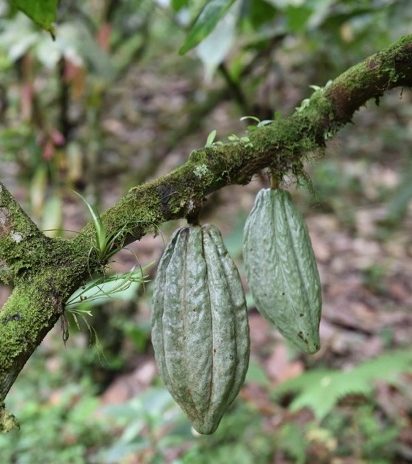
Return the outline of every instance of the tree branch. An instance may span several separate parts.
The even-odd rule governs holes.
[[[387,49],[372,56],[347,71],[303,102],[290,117],[278,120],[267,126],[256,129],[247,137],[193,151],[185,164],[163,177],[132,189],[113,207],[104,214],[103,222],[109,233],[124,231],[123,237],[117,245],[121,247],[131,240],[138,239],[150,231],[156,231],[159,225],[166,221],[187,216],[208,194],[230,184],[246,184],[258,170],[269,167],[281,177],[288,172],[301,173],[303,157],[311,152],[324,149],[326,141],[351,119],[354,112],[372,98],[378,99],[385,91],[398,86],[412,86],[412,34],[400,40]],[[13,277],[15,289],[0,313],[0,429],[9,429],[12,422],[1,405],[22,367],[46,334],[53,326],[63,311],[65,302],[72,292],[90,278],[90,273],[99,272],[104,263],[100,262],[94,249],[94,228],[89,223],[74,240],[49,239],[43,236],[2,185],[0,196],[0,258]]]
[[[103,217],[104,224],[108,230],[114,232],[123,228],[131,232],[130,240],[140,238],[149,231],[156,230],[161,223],[173,219],[185,217],[194,205],[198,204],[206,195],[227,185],[248,183],[253,175],[261,169],[269,167],[281,176],[289,172],[300,172],[303,157],[311,152],[324,149],[327,140],[333,136],[342,126],[350,121],[354,113],[370,99],[377,99],[386,91],[399,86],[412,86],[412,35],[404,37],[387,49],[377,53],[351,68],[321,89],[316,91],[309,100],[303,102],[290,117],[278,120],[267,126],[259,128],[249,135],[249,142],[244,141],[232,142],[199,149],[192,152],[187,162],[167,175],[145,184],[135,187],[112,208],[107,211]],[[90,241],[94,229],[89,224],[75,240],[80,241]]]
[[[37,227],[24,211],[2,183],[0,181],[0,281],[5,284],[9,285],[13,283],[16,276],[22,271],[36,264],[34,258],[38,251],[46,247],[47,238],[39,231]]]

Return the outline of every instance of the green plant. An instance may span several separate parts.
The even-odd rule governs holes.
[[[218,23],[221,18],[225,15],[235,0],[212,0],[206,2],[193,24],[188,34],[184,43],[179,51],[180,54],[184,54],[197,45],[211,33]]]
[[[106,262],[123,247],[123,240],[126,234],[126,228],[121,228],[120,230],[110,233],[106,229],[96,208],[91,205],[79,192],[75,192],[82,200],[88,208],[94,228],[95,234],[95,243],[93,248],[97,251],[99,260],[103,263]]]
[[[265,429],[264,422],[260,413],[250,404],[243,402],[236,402],[225,415],[218,430],[212,435],[199,437],[195,440],[192,440],[190,449],[182,455],[176,464],[207,464],[211,462],[218,464],[224,464],[230,462],[234,462],[244,464],[268,464],[272,461],[274,452],[276,448],[274,445],[274,434]]]
[[[177,230],[166,249],[159,265],[155,282],[152,339],[157,363],[166,386],[187,415],[198,432],[208,434],[215,432],[225,411],[236,397],[245,378],[249,359],[249,331],[244,294],[237,269],[227,252],[220,233],[213,225],[185,227]]]
[[[412,372],[412,352],[408,350],[400,350],[387,353],[346,371],[328,370],[311,370],[294,379],[285,382],[277,387],[272,393],[275,400],[288,393],[296,395],[290,405],[290,411],[296,411],[305,407],[310,408],[318,420],[322,420],[331,412],[338,401],[348,395],[359,394],[368,397],[374,392],[374,381],[381,380],[391,384],[396,384],[399,380],[399,375],[403,372]]]
[[[94,453],[92,448],[106,445],[111,442],[112,432],[108,430],[107,423],[96,413],[99,403],[91,382],[84,379],[76,383],[62,373],[65,377],[65,387],[51,394],[56,385],[58,373],[41,373],[41,368],[44,364],[44,358],[39,356],[31,361],[30,373],[23,377],[19,383],[19,392],[10,399],[14,407],[19,413],[21,428],[6,435],[0,435],[0,461],[5,464],[11,463],[26,464],[40,464],[46,462],[52,462],[66,464],[84,464]]]
[[[135,295],[139,287],[143,283],[148,281],[144,274],[144,269],[134,270],[129,271],[129,272],[100,277],[89,282],[85,285],[74,292],[65,304],[65,310],[72,311],[79,306],[86,303],[88,307],[95,306],[115,300],[129,300],[131,296]]]
[[[387,269],[382,265],[373,264],[369,266],[362,271],[365,284],[372,290],[376,292],[382,292],[384,289],[384,285],[385,279],[387,275]]]
[[[213,144],[217,133],[216,129],[213,129],[208,135],[207,140],[205,146],[206,147],[212,146]]]
[[[374,415],[374,409],[373,405],[368,404],[360,407],[354,415],[353,422],[355,431],[361,436],[357,440],[360,444],[361,452],[363,457],[374,462],[386,463],[393,462],[396,452],[396,440],[399,435],[400,428],[398,423],[387,424]]]
[[[113,463],[126,462],[128,457],[132,456],[138,459],[142,455],[140,463],[153,462],[157,459],[164,463],[163,452],[172,446],[178,446],[193,438],[188,424],[180,410],[166,389],[155,387],[151,387],[124,404],[107,406],[102,411],[102,415],[122,430],[114,443],[109,444],[101,449],[97,457],[97,462]]]

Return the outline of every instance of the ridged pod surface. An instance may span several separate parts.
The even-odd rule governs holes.
[[[225,247],[220,233],[216,227],[210,225],[185,227],[176,231],[166,249],[159,264],[156,277],[153,302],[152,337],[156,360],[163,380],[171,394],[189,418],[196,430],[204,435],[215,432],[225,411],[237,395],[244,381],[249,361],[249,330],[245,298],[238,271]]]
[[[307,228],[302,217],[293,204],[289,193],[281,189],[262,189],[257,195],[254,206],[245,224],[243,248],[245,264],[249,285],[257,307],[264,317],[274,324],[284,337],[306,352],[313,353],[320,348],[319,327],[321,312],[321,286],[316,262]]]

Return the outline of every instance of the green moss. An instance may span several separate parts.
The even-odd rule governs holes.
[[[0,338],[2,342],[0,346],[0,400],[3,399],[9,388],[28,358],[47,333],[54,325],[63,312],[64,303],[74,290],[90,277],[90,273],[97,268],[99,263],[81,247],[73,241],[59,240],[48,240],[46,245],[43,249],[39,246],[35,255],[30,257],[36,261],[30,263],[32,267],[18,274],[15,279],[15,288],[0,312]]]

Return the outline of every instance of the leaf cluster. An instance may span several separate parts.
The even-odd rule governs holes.
[[[370,397],[374,390],[375,382],[380,380],[390,384],[396,384],[399,380],[399,374],[412,371],[412,350],[400,350],[387,353],[372,360],[363,363],[351,369],[341,371],[317,369],[309,371],[296,378],[290,380],[283,383],[274,390],[273,395],[274,399],[278,399],[287,394],[296,395],[290,405],[290,411],[296,411],[308,406],[313,412],[318,420],[324,419],[333,409],[339,401],[346,396],[354,394]]]

